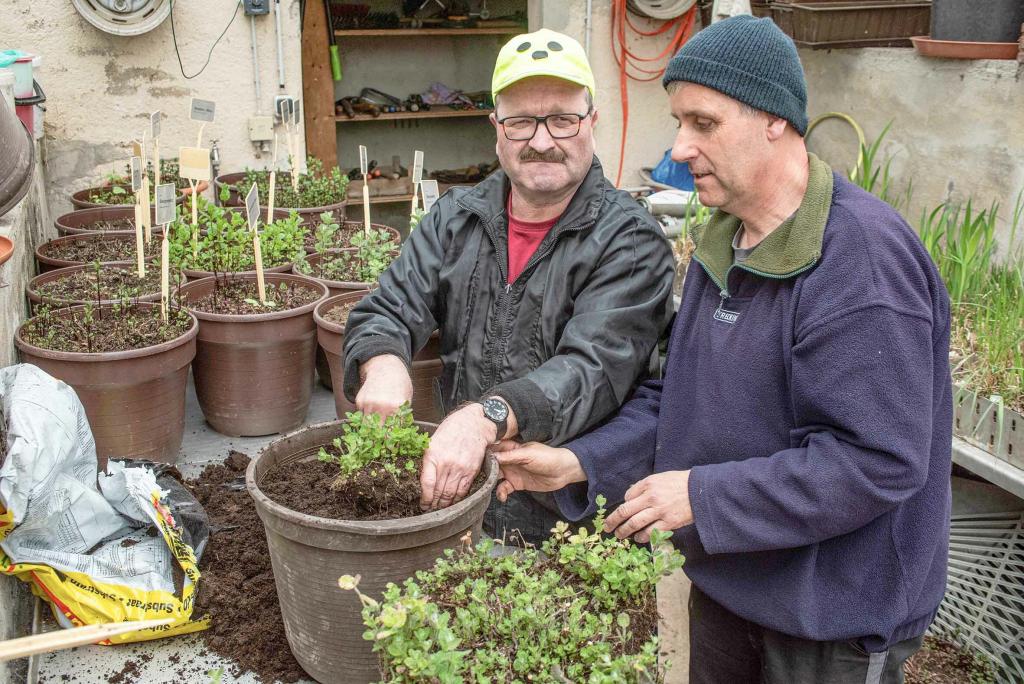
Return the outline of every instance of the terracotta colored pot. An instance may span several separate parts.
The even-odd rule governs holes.
[[[193,311],[200,324],[193,374],[198,399],[207,421],[217,432],[234,437],[267,435],[294,429],[305,420],[312,391],[316,335],[313,308],[328,295],[326,287],[317,281],[298,275],[282,273],[266,273],[266,286],[291,283],[312,289],[321,295],[317,301],[298,308],[257,314],[237,315]],[[207,295],[214,290],[215,279],[211,277],[185,284],[179,291],[185,305]],[[255,274],[234,274],[233,278],[255,280]]]
[[[30,304],[30,311],[34,311],[35,307],[43,303],[59,306],[83,305],[87,303],[96,304],[96,299],[82,300],[70,300],[58,299],[44,295],[39,292],[40,286],[53,281],[68,277],[78,272],[93,268],[89,263],[47,271],[31,279],[26,286],[26,295]],[[157,291],[132,298],[132,301],[147,302],[159,302],[161,293]],[[132,270],[137,266],[130,262],[108,262],[106,266]],[[111,305],[119,302],[119,300],[101,300],[100,305]]]
[[[319,215],[328,211],[333,213],[336,221],[340,223],[345,221],[347,202],[344,200],[340,202],[318,207],[274,207],[282,209],[296,211],[302,216],[303,224],[312,227],[319,225]],[[230,198],[222,204],[226,206],[244,206],[244,200],[235,188],[237,184],[243,182],[246,175],[245,171],[219,175],[214,181],[214,191],[219,198],[222,186],[229,186]],[[290,174],[286,172],[279,172],[276,177],[276,183],[278,187],[290,183]],[[266,212],[267,206],[262,206],[261,209]],[[261,197],[262,201],[268,198]]]
[[[34,250],[39,274],[55,269],[84,264],[84,262],[67,260],[48,256],[48,252],[55,246],[73,241],[110,240],[128,241],[134,251],[136,238],[135,232],[121,231],[113,231],[102,233],[91,232],[57,238],[41,244]],[[110,262],[102,262],[109,263],[123,262],[124,258]],[[150,257],[151,261],[156,257]]]
[[[94,186],[73,193],[70,198],[73,206],[76,210],[91,208],[134,206],[134,196],[131,192],[130,188],[127,188],[126,201],[124,204],[103,204],[90,201],[89,198],[93,192],[109,188],[109,186]],[[176,200],[176,204],[182,204],[185,196],[180,189]]]
[[[127,230],[121,231],[105,231],[93,229],[92,226],[102,221],[124,219],[129,219],[132,223],[134,231],[134,207],[130,205],[116,205],[112,206],[103,206],[77,210],[59,217],[53,222],[60,236],[93,233],[124,232],[132,232]],[[151,234],[162,234],[163,227],[152,224],[155,219],[155,209],[151,209]]]
[[[401,583],[418,571],[430,568],[446,549],[458,547],[467,530],[475,540],[480,538],[482,519],[499,474],[495,461],[489,457],[485,466],[487,475],[482,487],[457,504],[441,510],[407,518],[379,521],[350,521],[329,519],[299,513],[269,499],[259,486],[273,477],[276,469],[285,469],[300,461],[316,458],[319,448],[341,434],[341,421],[310,426],[275,440],[250,461],[246,474],[246,486],[265,528],[276,587],[289,645],[300,665],[312,677],[324,684],[350,684],[379,681],[379,657],[372,652],[372,644],[362,638],[361,604],[354,593],[338,590],[338,577],[347,574],[360,576],[360,591],[379,600],[388,582]]]
[[[412,408],[415,419],[430,422],[440,422],[443,416],[437,406],[434,388],[435,381],[441,374],[443,365],[439,357],[439,335],[435,332],[429,339],[427,345],[414,356],[410,372],[413,388]],[[344,378],[344,344],[345,326],[326,320],[323,316],[337,306],[362,299],[368,291],[343,293],[326,299],[315,309],[314,316],[317,327],[317,338],[328,364],[332,378]],[[338,417],[343,418],[346,413],[356,410],[355,406],[345,397],[341,381],[332,387]]]
[[[14,242],[9,238],[4,236],[0,236],[0,265],[4,264],[12,256],[14,249]]]
[[[47,350],[28,343],[21,338],[24,323],[15,334],[15,343],[24,362],[31,363],[72,386],[83,405],[94,437],[101,468],[105,467],[107,458],[137,458],[169,463],[176,462],[184,431],[185,395],[189,365],[196,353],[197,322],[193,316],[193,323],[188,332],[171,341],[135,350],[103,353],[78,353]],[[77,306],[58,311],[55,315],[68,315],[85,307]],[[158,307],[157,303],[139,303],[138,307]]]
[[[388,225],[376,223],[371,223],[371,228],[388,232],[391,236],[391,239],[398,245],[402,245],[402,237],[400,232],[396,229]],[[364,226],[363,222],[351,221],[343,221],[340,225],[340,229],[349,229],[354,226],[361,230]],[[312,254],[316,251],[308,240],[304,249],[307,253]],[[310,234],[312,237],[312,230]]]

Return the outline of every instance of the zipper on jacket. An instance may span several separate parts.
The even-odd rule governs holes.
[[[697,262],[702,268],[711,281],[719,288],[721,301],[719,305],[723,305],[730,297],[727,286],[729,274],[733,268],[738,268],[758,276],[775,280],[785,280],[800,274],[814,266],[817,262],[816,258],[804,266],[786,274],[772,274],[757,270],[742,264],[732,264],[727,270],[725,274],[725,283],[719,281],[701,261],[697,257],[692,257],[692,260]]]

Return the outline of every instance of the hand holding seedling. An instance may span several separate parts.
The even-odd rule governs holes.
[[[669,532],[693,523],[694,519],[688,492],[690,470],[682,471],[668,471],[651,475],[633,485],[625,494],[625,502],[608,517],[604,525],[604,532],[613,532],[620,540],[632,536],[638,543],[648,543],[653,529]]]
[[[356,397],[356,409],[364,413],[374,413],[386,417],[396,412],[400,406],[411,401],[413,392],[412,382],[404,361],[397,356],[385,354],[369,359],[360,365],[360,373],[362,377],[362,385]]]
[[[468,493],[474,479],[482,467],[487,447],[496,440],[497,425],[484,416],[482,406],[474,402],[450,414],[440,425],[432,437],[430,446],[425,454],[421,477],[421,509],[434,510],[447,507],[463,499]],[[513,417],[510,412],[509,427],[515,432]]]
[[[499,465],[501,478],[496,490],[496,495],[501,502],[505,502],[511,494],[517,491],[550,492],[559,490],[571,483],[586,481],[586,476],[576,455],[569,449],[552,447],[536,442],[521,444],[506,440],[492,447],[491,451],[495,454]]]

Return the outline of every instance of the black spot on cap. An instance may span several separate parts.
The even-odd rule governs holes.
[[[527,50],[531,47],[531,43],[527,41],[522,43],[516,48],[517,52],[521,53],[526,51]]]
[[[536,60],[544,59],[549,56],[547,51],[539,50],[532,53],[532,58]]]
[[[560,43],[554,41],[550,41],[547,45],[549,49],[556,52],[564,50]]]

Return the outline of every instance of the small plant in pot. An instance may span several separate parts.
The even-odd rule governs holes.
[[[184,217],[180,217],[169,225],[170,263],[182,269],[189,278],[196,279],[220,273],[251,272],[255,269],[252,232],[243,213],[235,209],[220,207],[201,201],[198,216],[198,225],[193,225]],[[276,217],[273,222],[259,227],[263,264],[266,272],[286,272],[292,269],[293,261],[305,254],[303,249],[304,229],[296,213],[275,212]]]
[[[73,206],[77,209],[130,205],[134,204],[134,194],[131,189],[131,178],[130,165],[126,165],[124,173],[112,172],[107,174],[99,186],[86,188],[72,194],[71,199]],[[178,202],[182,202],[185,195],[191,193],[189,182],[178,175],[179,168],[177,159],[161,159],[161,183],[173,182],[179,191]],[[155,177],[151,159],[146,165],[151,189],[155,186]],[[201,193],[209,185],[204,182],[198,187]]]
[[[141,278],[134,264],[125,262],[103,263],[97,261],[89,264],[67,267],[46,272],[32,279],[26,286],[26,293],[32,308],[42,304],[53,306],[65,306],[90,303],[98,305],[113,304],[127,300],[155,302],[160,300],[161,274],[158,262],[150,265]],[[169,282],[172,290],[183,283],[183,276],[178,270],[171,269]]]
[[[274,206],[298,211],[307,225],[315,225],[318,216],[325,211],[331,211],[339,221],[344,220],[349,178],[336,167],[325,171],[322,161],[311,156],[307,160],[307,171],[298,175],[297,188],[292,185],[290,173],[276,173]],[[255,183],[259,189],[259,198],[268,201],[270,171],[249,169],[241,173],[224,174],[215,181],[221,202],[230,206],[241,206],[244,194]]]
[[[39,272],[43,273],[55,269],[86,264],[98,261],[102,263],[123,262],[135,262],[137,255],[136,236],[134,232],[111,232],[107,233],[86,233],[66,236],[54,239],[39,245],[35,250],[35,254]],[[160,241],[154,239],[144,245],[144,258],[148,261],[159,259]]]
[[[333,294],[370,289],[375,286],[378,278],[388,267],[397,255],[399,247],[388,231],[373,229],[357,232],[351,236],[349,248],[340,249],[333,247],[339,228],[329,211],[320,215],[320,221],[314,231],[314,252],[296,259],[293,272],[308,275],[324,282]]]
[[[460,551],[450,550],[431,568],[400,584],[389,585],[380,601],[361,592],[359,576],[341,576],[339,587],[356,592],[361,602],[366,638],[380,656],[383,681],[392,684],[427,682],[450,684],[472,681],[592,682],[609,684],[663,681],[664,672],[658,665],[656,583],[683,565],[683,557],[668,542],[671,533],[654,531],[649,548],[582,528],[575,534],[561,521],[539,551],[530,548],[511,554],[494,554],[496,540],[488,539]],[[593,528],[600,530],[604,520],[603,497],[598,497],[599,509]]]
[[[84,406],[102,465],[111,457],[140,458],[171,463],[176,461],[184,430],[185,394],[189,365],[195,354],[198,322],[187,310],[171,306],[165,322],[162,317],[160,304],[126,301],[113,304],[95,303],[60,308],[42,307],[16,331],[15,340],[23,361],[35,365],[72,386]]]
[[[363,592],[378,599],[388,583],[403,581],[419,570],[427,569],[449,548],[455,548],[467,531],[478,536],[485,510],[498,475],[496,463],[490,458],[465,499],[448,508],[422,514],[419,508],[419,472],[427,442],[420,430],[432,432],[432,424],[414,424],[407,406],[388,419],[355,413],[345,421],[314,425],[279,438],[256,456],[247,468],[246,485],[264,525],[289,645],[301,666],[316,680],[325,684],[378,681],[378,660],[369,643],[361,640],[362,624],[360,604],[350,596],[337,591],[338,576],[361,574]]]
[[[218,432],[234,437],[266,435],[293,429],[305,420],[312,392],[316,335],[313,309],[327,294],[326,286],[314,280],[296,274],[267,272],[265,276],[265,297],[260,298],[257,273],[222,273],[188,283],[178,290],[179,301],[194,313],[200,323],[193,373],[198,401],[208,423]]]

